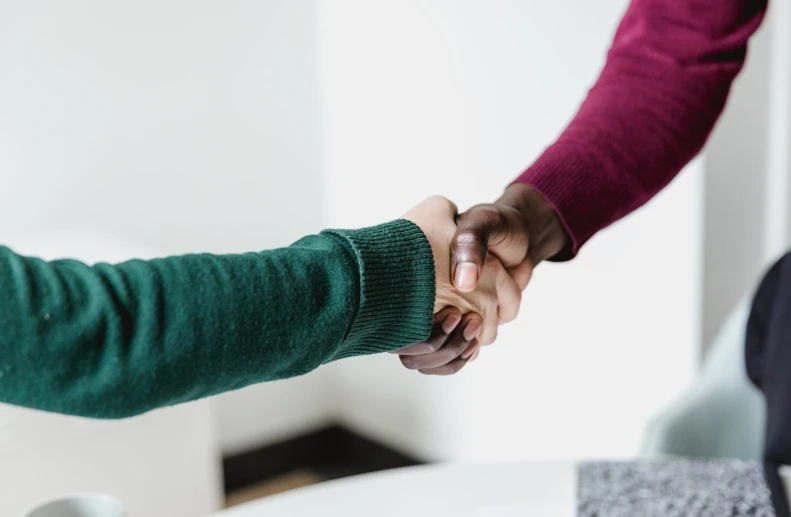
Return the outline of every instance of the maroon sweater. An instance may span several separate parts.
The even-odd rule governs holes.
[[[702,148],[723,108],[733,80],[741,69],[746,55],[747,41],[761,23],[767,6],[767,0],[632,0],[617,32],[603,71],[574,119],[557,140],[516,181],[531,184],[554,205],[572,239],[575,253],[593,234],[641,206],[665,186]]]

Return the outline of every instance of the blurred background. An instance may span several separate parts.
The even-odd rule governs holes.
[[[196,252],[238,252],[278,247],[327,227],[360,227],[393,219],[428,195],[444,194],[463,208],[494,199],[563,129],[595,79],[626,1],[408,0],[58,1],[4,2],[0,30],[0,241],[18,252],[52,258],[70,256],[93,262]],[[102,490],[123,499],[134,516],[202,516],[230,502],[350,473],[430,461],[484,462],[631,457],[640,452],[648,421],[679,398],[694,380],[708,345],[729,313],[757,282],[761,272],[789,244],[789,135],[791,68],[789,35],[773,28],[790,20],[787,7],[777,6],[751,48],[748,66],[706,152],[651,204],[595,238],[571,264],[539,266],[517,321],[502,328],[498,342],[455,378],[427,378],[404,369],[393,355],[344,360],[297,379],[258,386],[122,422],[97,422],[0,407],[0,514],[17,516],[25,507],[64,492]]]

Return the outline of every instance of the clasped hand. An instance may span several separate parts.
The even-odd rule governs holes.
[[[454,240],[465,239],[464,234],[457,234],[457,207],[445,197],[436,196],[427,199],[404,215],[405,219],[412,221],[422,229],[432,248],[436,271],[435,322],[429,340],[396,351],[405,367],[425,374],[448,375],[455,373],[477,357],[481,347],[495,342],[498,325],[513,320],[517,315],[521,300],[521,292],[526,285],[532,268],[522,267],[528,246],[510,246],[511,254],[518,257],[512,270],[508,270],[494,253],[483,253],[480,265],[469,262],[452,264],[451,245]]]

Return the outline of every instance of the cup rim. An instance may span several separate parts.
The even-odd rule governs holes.
[[[119,515],[125,515],[125,509],[122,503],[118,498],[102,492],[86,491],[82,492],[74,492],[50,498],[32,506],[25,511],[25,517],[29,517],[34,512],[53,504],[84,499],[101,500],[108,503],[114,504],[120,512]]]

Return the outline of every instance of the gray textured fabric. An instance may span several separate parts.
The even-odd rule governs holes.
[[[623,462],[600,462],[584,463],[579,466],[578,489],[578,517],[775,517],[769,488],[765,481],[762,464],[758,462],[734,460],[666,459],[653,461]]]

